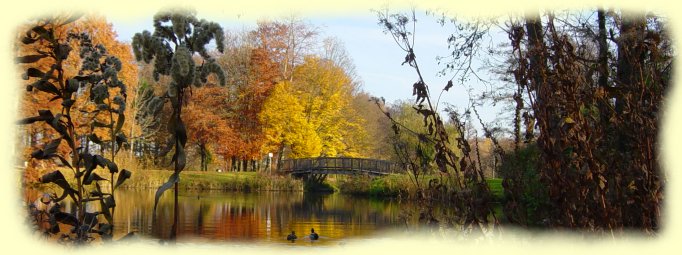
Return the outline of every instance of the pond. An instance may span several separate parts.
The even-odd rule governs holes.
[[[337,193],[331,194],[318,194],[298,192],[266,192],[246,193],[207,191],[181,191],[179,195],[179,218],[178,241],[185,242],[230,242],[299,245],[333,245],[342,244],[351,239],[367,239],[382,235],[387,232],[405,231],[414,219],[404,212],[406,208],[413,208],[417,206],[410,202],[385,199],[376,199],[353,197]],[[173,200],[172,191],[167,192],[160,200],[156,216],[152,215],[155,189],[137,189],[135,190],[119,190],[115,193],[117,205],[114,214],[115,240],[130,232],[152,239],[165,239],[169,238],[173,217]],[[319,240],[313,242],[307,237],[312,227],[320,236]],[[299,238],[296,242],[290,242],[285,239],[294,230]],[[75,210],[74,206],[66,201],[66,211]],[[93,211],[97,208],[88,208]]]

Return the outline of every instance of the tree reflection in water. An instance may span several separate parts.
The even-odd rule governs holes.
[[[400,216],[407,203],[388,200],[378,200],[345,196],[341,194],[315,194],[296,192],[262,192],[256,193],[212,192],[185,191],[181,193],[179,199],[180,207],[178,235],[179,239],[202,241],[254,242],[265,243],[287,243],[286,237],[292,230],[301,233],[307,233],[313,227],[320,236],[318,244],[333,244],[349,238],[369,238],[378,232],[406,226]],[[144,236],[160,239],[165,239],[169,237],[171,226],[163,223],[171,220],[173,208],[171,196],[163,196],[157,209],[156,217],[152,216],[154,190],[121,190],[122,196],[127,200],[118,202],[116,213],[116,236],[121,236],[130,231],[135,231]]]
[[[230,242],[276,244],[293,244],[285,239],[293,231],[301,234],[293,245],[305,244],[312,245],[336,245],[351,239],[365,239],[374,238],[388,232],[397,232],[410,235],[419,230],[433,230],[441,232],[419,220],[421,211],[415,202],[355,197],[339,194],[322,194],[295,192],[267,192],[245,193],[210,191],[183,191],[179,197],[179,216],[178,237],[181,242]],[[172,196],[166,195],[161,197],[156,215],[152,215],[155,190],[151,189],[118,190],[116,196],[126,198],[118,201],[114,216],[115,226],[114,240],[132,232],[144,238],[166,240],[170,235],[171,225],[167,224],[173,216],[173,205]],[[34,190],[26,190],[24,200],[33,201],[42,193]],[[443,216],[454,212],[444,205],[431,211]],[[318,241],[312,242],[307,234],[313,227],[320,237]],[[68,198],[63,206],[66,212],[73,212],[75,208]],[[88,211],[97,211],[99,203],[87,204]],[[446,220],[438,223],[447,227]]]

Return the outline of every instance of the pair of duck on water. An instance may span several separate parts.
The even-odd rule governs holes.
[[[311,233],[309,236],[310,240],[318,240],[319,238],[319,236],[316,232],[315,234],[314,228],[311,228]],[[297,237],[294,230],[293,232],[292,230],[291,234],[288,235],[287,238],[288,241],[292,241],[292,242],[296,240],[297,238]]]

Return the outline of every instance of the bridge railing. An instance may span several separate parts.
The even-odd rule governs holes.
[[[282,161],[280,172],[287,173],[303,171],[328,170],[339,170],[365,172],[381,173],[386,174],[401,171],[398,165],[392,162],[383,160],[356,158],[319,157],[321,158],[287,159]]]

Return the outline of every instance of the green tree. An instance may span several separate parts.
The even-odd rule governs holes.
[[[410,102],[398,100],[387,110],[396,124],[393,131],[387,141],[393,148],[392,160],[406,164],[409,168],[413,167],[416,169],[409,169],[411,172],[420,171],[420,174],[433,173],[436,169],[434,162],[435,152],[434,148],[435,144],[433,140],[422,135],[428,133],[428,126],[424,124],[424,116],[418,113]],[[455,136],[459,135],[458,131],[451,121],[443,124],[446,131],[449,135]],[[456,141],[453,140],[446,143],[449,148],[458,156],[463,155],[457,146]],[[410,166],[409,162],[418,162],[418,167]]]
[[[405,147],[408,152],[408,157],[412,158],[412,160],[422,160],[423,167],[429,169],[431,168],[434,154],[433,143],[427,139],[420,138],[418,134],[423,134],[428,132],[428,131],[423,122],[423,117],[414,110],[410,102],[404,101],[397,101],[391,109],[390,111],[392,116],[396,122],[400,123],[401,132],[394,133],[391,139],[391,144],[395,147]],[[398,157],[393,159],[399,162],[405,160],[400,158],[402,156],[396,155],[394,156]]]

